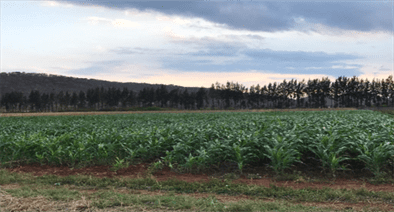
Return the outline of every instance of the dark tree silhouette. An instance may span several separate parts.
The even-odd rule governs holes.
[[[74,106],[74,110],[75,112],[78,102],[78,96],[76,92],[73,92],[70,102],[70,104]]]
[[[40,94],[38,90],[34,90],[36,91],[31,91],[30,95],[29,96],[29,103],[33,104],[34,106],[35,111],[38,112],[41,108],[41,98]]]
[[[197,109],[201,109],[204,105],[204,99],[205,101],[207,97],[207,93],[204,91],[206,90],[201,87],[196,94],[197,108]]]

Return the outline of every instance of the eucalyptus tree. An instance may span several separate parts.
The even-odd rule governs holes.
[[[279,95],[278,108],[283,108],[285,102],[288,94],[287,87],[287,83],[285,79],[284,78],[283,82],[278,85],[278,93]]]
[[[319,88],[321,91],[320,105],[323,109],[323,107],[327,107],[326,100],[327,97],[328,99],[330,92],[330,85],[331,83],[327,76],[326,78],[322,78],[321,82],[319,84]]]
[[[226,105],[225,103],[225,108],[229,108],[230,106],[231,90],[231,86],[230,82],[227,81],[226,85],[221,86],[223,96],[222,97],[224,98]]]
[[[52,91],[49,95],[50,108],[52,109],[50,109],[52,113],[54,111],[53,106],[53,105],[55,101],[55,95]]]
[[[348,103],[349,105],[348,106],[352,107],[356,105],[354,105],[354,101],[356,98],[356,91],[355,93],[356,87],[356,79],[354,75],[353,78],[350,78],[347,85],[348,97],[349,97],[348,99]]]
[[[349,100],[348,102],[349,94],[349,89],[347,85],[348,85],[348,78],[343,76],[342,78],[342,76],[337,79],[339,85],[340,93],[340,105],[343,107],[349,107]]]
[[[308,107],[316,107],[317,97],[317,84],[318,80],[317,79],[311,80],[309,79],[307,83],[307,87],[305,89],[306,92],[308,97]]]
[[[245,100],[244,102],[246,95],[247,97],[248,92],[248,88],[245,86],[241,85],[240,88],[240,94],[239,94],[242,101],[241,103],[241,107],[245,107],[246,106],[245,104]],[[242,104],[243,101],[243,106]],[[259,86],[258,84],[257,86]]]
[[[98,88],[98,86],[95,90],[95,96],[94,94],[96,100],[94,101],[98,101],[95,103],[101,103],[101,107],[102,109],[106,107],[106,102],[108,102],[109,96],[108,97],[108,92],[106,90],[102,85],[101,88]],[[100,105],[99,106],[100,108]]]
[[[382,85],[380,80],[378,79],[377,79],[376,83],[376,87],[377,95],[376,93],[377,106],[381,106],[382,104],[383,99],[382,96]]]
[[[290,99],[292,95],[293,91],[292,87],[293,79],[290,81],[286,82],[286,80],[283,81],[282,86],[282,92],[281,90],[283,102],[282,105],[284,105],[286,109],[290,107]]]
[[[6,93],[1,96],[1,100],[0,101],[1,105],[6,107],[6,112],[8,112],[9,108],[9,103],[10,105],[9,100],[9,93]]]
[[[21,109],[21,105],[23,105],[23,96],[24,96],[22,92],[13,91],[13,93],[12,91],[10,96],[11,102],[12,105],[13,103],[13,108],[15,108],[15,109],[20,111]]]
[[[64,98],[64,102],[63,102],[66,107],[66,111],[67,110],[69,105],[70,105],[71,97],[70,93],[67,91],[66,92]]]
[[[63,105],[65,100],[64,99],[64,93],[65,92],[61,91],[57,94],[56,103],[59,104],[60,108],[60,110],[63,110]]]
[[[48,111],[48,107],[47,109],[49,102],[49,95],[45,93],[42,93],[41,96],[41,106],[42,106],[44,111],[46,112]]]
[[[6,106],[6,111],[9,111],[11,106],[13,111],[18,110],[18,109],[21,110],[21,106],[23,103],[23,93],[21,92],[13,91],[10,93],[6,93],[3,95],[2,96],[1,101],[1,105]]]
[[[277,93],[277,86],[275,81],[274,84],[269,83],[268,88],[268,97],[272,103],[269,107],[275,108],[276,106]]]
[[[180,102],[183,108],[185,109],[189,109],[190,103],[189,98],[189,94],[187,88],[186,88],[182,94],[180,100],[181,100]]]
[[[121,95],[121,100],[122,106],[123,108],[127,107],[127,99],[129,95],[129,91],[127,87],[123,87],[123,89]]]
[[[252,104],[253,104],[252,108],[261,108],[260,100],[262,100],[261,89],[259,84],[255,85],[257,86],[251,85],[249,89],[245,89],[250,91],[248,93],[249,98],[247,99],[250,99]],[[253,92],[251,91],[252,87],[253,86]],[[249,103],[249,100],[248,101]]]
[[[272,87],[271,94],[273,98],[274,104],[274,108],[277,108],[278,107],[278,103],[280,96],[277,83],[275,81]]]
[[[133,107],[135,102],[136,102],[137,98],[136,95],[135,95],[133,90],[130,90],[128,94],[128,97],[127,95],[125,102],[126,100],[126,105],[131,105],[129,106]]]
[[[180,100],[180,97],[178,93],[179,93],[179,88],[178,88],[171,90],[169,94],[170,104],[173,109],[175,103],[175,107],[178,108],[178,104]]]
[[[306,87],[304,79],[302,81],[297,84],[297,80],[296,79],[294,83],[295,85],[295,89],[294,91],[297,98],[297,106],[296,106],[297,108],[300,107],[300,97],[303,97],[305,93],[305,91],[304,91]]]
[[[388,92],[389,85],[389,81],[387,78],[386,80],[382,79],[381,82],[381,93],[383,100],[383,102],[387,107],[388,105],[389,90]]]
[[[340,89],[338,80],[335,80],[337,81],[331,83],[330,92],[331,90],[332,95],[332,99],[334,99],[334,107],[337,108],[339,107],[339,101]]]
[[[269,92],[267,87],[265,84],[260,90],[260,101],[261,99],[263,103],[263,107],[265,108],[268,107],[268,93]]]
[[[294,100],[296,96],[296,88],[297,80],[291,79],[292,80],[288,82],[289,96],[290,97],[288,102],[287,107],[294,106],[293,103]]]
[[[251,85],[249,91],[249,95],[247,97],[248,101],[248,105],[253,108],[257,107],[256,106],[256,104],[258,100],[258,94],[256,92],[255,86],[253,85]]]
[[[272,85],[273,84],[269,83],[267,89],[268,87],[267,96],[269,101],[268,104],[268,108],[271,108],[271,104],[273,108],[274,99],[273,96]]]
[[[364,85],[365,87],[364,80],[362,79],[360,79],[357,83],[355,91],[356,99],[357,99],[356,106],[357,107],[363,106],[364,97],[363,95]]]
[[[101,108],[105,108],[104,107],[103,105],[106,100],[106,93],[103,87],[101,87],[101,89],[98,87],[92,89],[92,105],[94,109],[100,109],[100,102],[101,104]]]
[[[191,92],[189,95],[188,101],[189,100],[190,109],[192,110],[196,109],[196,92]]]
[[[78,101],[79,103],[78,107],[83,108],[85,107],[85,103],[86,99],[84,91],[81,90],[79,93],[78,97]]]
[[[214,109],[215,107],[216,100],[218,96],[218,92],[216,91],[215,86],[213,83],[209,89],[209,93],[208,96],[210,97],[212,105],[210,107]]]
[[[21,107],[26,110],[23,110],[27,112],[28,104],[28,100],[26,96],[23,96],[21,104]]]
[[[375,79],[373,79],[371,85],[371,99],[374,105],[379,106],[378,95],[379,91],[378,90],[379,88],[378,81],[375,81]]]
[[[161,106],[162,107],[167,106],[167,102],[169,98],[168,97],[168,91],[165,85],[161,85],[159,89],[158,87],[156,91],[157,100],[160,102]]]
[[[148,88],[148,93],[147,91],[148,97],[147,95],[148,99],[148,106],[152,107],[153,106],[152,103],[153,105],[155,101],[156,103],[157,97],[155,93],[155,91],[153,87],[152,86],[149,90]]]
[[[143,105],[141,106],[145,106],[146,98],[146,88],[144,88],[138,92],[137,97],[137,102],[138,106]]]
[[[121,92],[120,88],[117,88],[115,93],[114,102],[116,103],[116,107],[118,107],[120,102],[122,98],[122,90]]]
[[[197,108],[198,109],[202,108],[204,105],[204,100],[206,100],[207,96],[205,89],[202,87],[200,87],[200,88],[196,94]]]
[[[244,97],[245,86],[241,85],[237,82],[236,84],[232,84],[232,95],[234,102],[234,106],[235,108]]]
[[[224,86],[221,86],[219,82],[216,82],[215,87],[216,93],[217,91],[218,96],[217,96],[219,100],[219,105],[220,109],[221,109],[225,108],[223,106],[224,94],[223,90],[226,89],[222,87]]]
[[[371,94],[372,96],[371,91],[370,83],[367,78],[364,84],[363,96],[365,99],[365,104],[367,107],[371,107]]]
[[[36,111],[37,113],[41,108],[41,106],[42,102],[40,92],[38,90],[34,90],[33,92],[33,89],[30,93],[28,101],[29,101],[29,103],[33,104]]]
[[[21,111],[21,106],[24,104],[23,99],[24,96],[22,92],[20,92],[14,91],[14,100],[13,100],[15,104],[15,107],[17,107],[16,109],[20,111]]]
[[[394,84],[393,77],[394,76],[390,75],[387,80],[388,83],[389,97],[391,100],[391,105],[393,108],[394,104]]]
[[[92,89],[88,89],[87,91],[86,98],[88,102],[88,107],[91,108],[93,107],[94,103],[94,97],[93,99],[94,94],[94,90]]]
[[[122,93],[119,88],[111,87],[112,88],[108,88],[108,90],[106,94],[107,96],[106,103],[111,107],[116,107],[118,106],[121,99],[121,93]]]
[[[78,96],[76,92],[74,91],[71,97],[70,104],[74,106],[74,110],[76,110],[76,107],[78,103]]]
[[[107,96],[105,103],[110,107],[116,106],[118,102],[116,100],[117,97],[116,90],[114,87],[109,87],[106,93],[106,97]]]

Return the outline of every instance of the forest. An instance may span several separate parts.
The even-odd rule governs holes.
[[[24,95],[25,91],[15,91],[7,92],[1,95],[1,105],[4,112],[50,112],[73,111],[89,111],[127,110],[138,108],[157,107],[169,109],[191,110],[210,109],[253,109],[276,108],[312,108],[365,107],[394,107],[394,89],[393,76],[391,75],[386,79],[360,80],[355,76],[351,78],[340,76],[333,83],[327,78],[296,82],[297,80],[270,83],[263,86],[253,85],[248,88],[238,83],[228,82],[224,85],[217,82],[208,89],[202,87],[194,92],[179,88],[169,89],[165,84],[155,88],[147,86],[138,91],[131,90],[126,87],[120,88],[102,86],[78,91],[41,92],[37,90],[31,89],[29,95]]]

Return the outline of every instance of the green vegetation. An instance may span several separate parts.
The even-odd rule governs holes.
[[[287,112],[244,113],[240,112],[188,113],[124,114],[92,116],[85,115],[77,116],[0,117],[0,161],[3,168],[25,163],[37,163],[55,165],[67,165],[72,168],[94,165],[112,165],[112,171],[137,163],[155,161],[142,178],[129,179],[105,178],[100,179],[92,176],[76,176],[58,177],[53,175],[36,177],[26,174],[13,173],[0,169],[0,185],[19,183],[20,187],[15,189],[2,189],[16,198],[43,196],[53,201],[64,201],[77,200],[83,197],[92,202],[91,206],[103,209],[126,206],[156,210],[213,211],[334,211],[328,207],[319,207],[305,206],[299,203],[306,202],[330,203],[335,202],[358,203],[367,201],[391,204],[394,196],[392,192],[376,192],[363,189],[354,190],[325,188],[321,189],[294,189],[286,187],[246,185],[231,182],[240,177],[245,166],[251,167],[265,164],[273,170],[276,180],[293,180],[302,178],[308,179],[306,174],[289,169],[296,165],[327,171],[335,178],[339,170],[344,171],[367,170],[376,177],[369,182],[387,182],[389,175],[388,159],[394,154],[394,121],[391,114],[374,111],[299,111]],[[173,179],[165,181],[156,181],[151,174],[167,166],[178,172],[202,172],[227,161],[232,161],[237,164],[238,172],[227,174],[224,180],[213,178],[208,182],[199,182],[189,183]],[[247,195],[251,200],[232,203],[221,203],[214,195],[199,199],[174,194],[196,193],[225,194],[232,196]],[[161,196],[143,195],[137,190],[162,191],[167,194]],[[98,191],[88,195],[84,191],[93,188]],[[248,174],[248,178],[261,178],[261,176]],[[129,189],[128,193],[120,192],[120,188]],[[265,202],[266,198],[275,198],[273,202]]]
[[[335,177],[335,171],[345,169],[345,162],[363,162],[366,168],[376,176],[384,176],[386,162],[394,153],[394,121],[389,116],[373,111],[322,111],[320,112],[300,112],[284,113],[278,112],[256,113],[229,112],[194,114],[126,114],[93,116],[21,117],[5,117],[0,119],[0,126],[7,126],[0,131],[0,162],[4,165],[11,165],[12,161],[38,162],[42,164],[77,166],[93,164],[113,164],[115,170],[134,160],[157,161],[153,166],[161,168],[165,165],[173,169],[177,168],[188,172],[194,170],[201,171],[219,162],[230,161],[236,162],[241,173],[244,166],[265,162],[279,175],[296,163],[303,163],[309,158],[314,158]]]
[[[65,201],[78,200],[83,196],[92,201],[91,206],[98,208],[109,208],[119,206],[125,206],[148,207],[152,209],[180,210],[184,211],[200,209],[198,211],[334,211],[328,207],[310,207],[304,206],[299,203],[306,202],[342,202],[355,203],[367,201],[391,204],[394,197],[393,192],[378,192],[368,191],[364,187],[356,190],[342,189],[333,189],[329,188],[317,189],[308,188],[302,189],[295,189],[283,187],[278,187],[272,184],[268,187],[260,186],[249,186],[242,184],[236,184],[227,179],[223,181],[217,179],[213,179],[208,182],[199,182],[189,183],[173,179],[160,182],[147,177],[134,179],[113,179],[104,178],[100,179],[92,176],[69,176],[65,177],[49,176],[34,177],[29,174],[22,174],[10,173],[0,169],[0,185],[15,183],[22,185],[16,189],[4,189],[7,193],[11,194],[15,197],[30,197],[43,196],[54,201]],[[181,196],[175,196],[175,194],[186,194],[194,192],[212,194],[226,194],[231,196],[246,195],[251,196],[250,200],[231,203],[227,202],[223,203],[219,202],[214,195],[204,198],[196,199],[196,198]],[[163,196],[157,196],[143,195],[137,190],[160,191],[167,193]],[[97,191],[92,194],[86,194],[84,190],[89,190],[93,188]],[[275,198],[275,201],[269,202],[263,200],[269,198]],[[121,188],[126,188],[128,192],[119,192]],[[376,210],[367,209],[367,211],[378,211]]]

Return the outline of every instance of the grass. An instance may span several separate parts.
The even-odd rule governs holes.
[[[169,211],[173,210],[190,211],[290,211],[334,211],[332,207],[305,206],[299,203],[313,202],[330,204],[337,203],[358,203],[367,202],[392,204],[394,197],[394,192],[379,192],[369,191],[363,188],[355,190],[325,188],[321,189],[306,188],[302,189],[294,189],[286,187],[278,187],[272,184],[268,187],[258,186],[251,186],[243,184],[234,184],[232,181],[240,177],[235,173],[226,174],[223,181],[214,177],[210,182],[198,182],[190,183],[173,179],[158,182],[152,175],[156,170],[152,164],[148,173],[138,179],[99,178],[88,176],[69,176],[65,177],[51,176],[45,176],[35,177],[30,174],[11,173],[0,168],[0,196],[3,191],[17,198],[34,198],[41,197],[54,202],[70,202],[84,199],[89,202],[89,207],[105,210],[113,209],[117,211],[131,207],[135,210]],[[310,179],[299,172],[279,175],[274,178],[279,181],[287,180],[317,182],[330,182],[326,179]],[[234,202],[219,202],[216,195],[225,195],[232,196],[247,195],[251,200]],[[368,179],[372,183],[385,183],[394,181],[386,176]],[[196,198],[179,195],[192,193],[207,194],[205,198]],[[18,184],[17,188],[3,190],[2,186],[11,184]],[[261,178],[261,176],[249,174],[251,178]],[[365,208],[369,211],[379,211],[375,208]],[[115,167],[114,171],[118,168],[123,168],[130,164],[123,166]],[[67,207],[63,207],[61,211],[67,211]],[[164,195],[155,195],[160,191]],[[79,210],[86,210],[87,206]],[[267,199],[275,200],[267,202]],[[2,211],[0,199],[0,211]],[[95,192],[90,192],[93,188]]]
[[[286,187],[278,187],[272,184],[268,187],[231,183],[237,176],[233,174],[227,175],[223,181],[213,177],[210,182],[198,182],[190,183],[173,179],[165,181],[156,181],[151,174],[154,170],[141,177],[132,179],[110,178],[98,178],[84,175],[61,177],[51,175],[35,177],[30,174],[11,173],[0,168],[0,185],[17,184],[21,187],[14,189],[4,189],[4,191],[16,198],[24,198],[41,196],[51,201],[60,202],[76,201],[83,198],[90,202],[90,206],[99,209],[130,206],[148,208],[152,210],[173,210],[228,211],[332,211],[332,208],[320,208],[304,206],[300,203],[304,202],[333,203],[331,202],[358,203],[366,201],[390,204],[394,198],[394,192],[379,192],[369,191],[363,188],[357,190],[337,189],[326,188],[322,189],[307,188],[303,189],[294,189]],[[231,196],[246,195],[253,200],[228,203],[229,202],[220,203],[214,194]],[[207,197],[198,199],[179,195],[192,193],[207,194]],[[151,192],[163,192],[161,196],[140,193],[145,190]],[[291,178],[303,179],[296,172]],[[94,193],[88,194],[87,191],[94,189]],[[268,202],[265,200],[275,198],[275,201]]]

